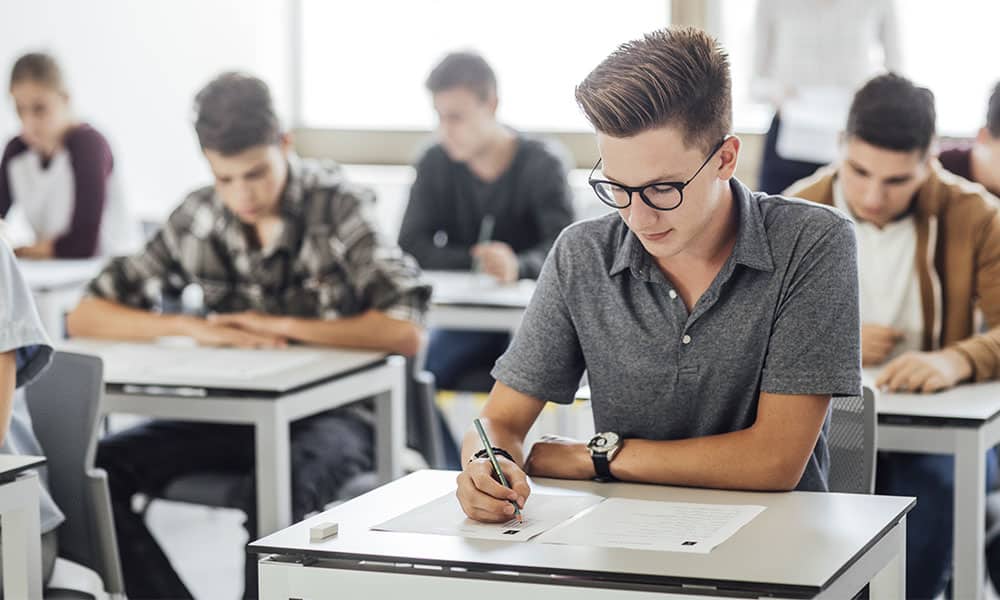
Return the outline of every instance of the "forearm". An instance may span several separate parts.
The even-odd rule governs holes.
[[[83,299],[79,304],[67,317],[67,331],[71,337],[89,337],[128,340],[151,340],[162,336],[189,335],[193,322],[197,319],[193,317],[178,315],[163,315],[122,305],[111,301],[92,297]]]
[[[805,463],[802,459],[782,451],[774,442],[751,427],[740,431],[704,437],[667,441],[655,441],[639,439],[627,439],[621,450],[611,463],[611,471],[616,478],[626,481],[710,488],[769,491],[782,491],[794,489],[803,474]]]
[[[0,444],[4,443],[12,414],[13,400],[16,384],[16,360],[14,351],[8,351],[0,354]]]
[[[413,357],[419,350],[421,342],[421,328],[413,322],[394,318],[380,311],[370,310],[360,315],[337,319],[310,319],[291,317],[286,317],[279,320],[278,325],[279,330],[274,333],[299,342],[339,347],[387,351]]]

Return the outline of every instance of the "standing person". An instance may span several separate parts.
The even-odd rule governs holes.
[[[881,70],[900,71],[902,66],[897,16],[893,0],[758,0],[755,18],[753,72],[751,82],[751,97],[774,106],[776,111],[767,134],[760,172],[759,188],[766,193],[777,194],[799,179],[806,177],[835,158],[837,136],[851,96],[862,83]]]
[[[415,261],[379,238],[369,217],[372,193],[349,183],[335,164],[299,159],[292,151],[290,136],[280,128],[267,84],[252,76],[230,72],[214,79],[197,94],[195,130],[216,183],[190,193],[141,253],[113,260],[90,285],[86,296],[66,320],[70,335],[147,341],[163,336],[190,336],[203,345],[271,348],[293,343],[380,350],[413,357],[421,346],[422,322],[431,290],[420,283]],[[97,464],[108,472],[127,593],[132,598],[181,598],[191,596],[141,518],[130,506],[136,493],[155,494],[176,477],[203,472],[253,473],[254,433],[250,426],[155,420],[103,438],[97,451]],[[370,410],[354,405],[297,421],[291,427],[292,516],[296,522],[332,501],[343,482],[373,467],[373,446]],[[201,287],[209,318],[158,312],[164,297],[178,297],[192,283]],[[246,489],[242,498],[251,540],[255,538],[254,490]],[[244,594],[255,598],[257,565],[248,559]]]
[[[15,248],[17,256],[31,259],[76,258],[122,254],[134,250],[139,243],[138,226],[130,218],[118,183],[111,149],[104,136],[91,126],[76,119],[71,108],[70,97],[59,64],[48,54],[32,53],[19,57],[11,72],[9,89],[22,125],[22,132],[8,142],[0,159],[0,220],[16,209],[32,230],[35,242]]]
[[[426,151],[416,166],[417,173],[399,235],[399,246],[414,256],[424,270],[471,270],[476,260],[484,271],[503,283],[536,278],[546,255],[559,232],[573,221],[572,197],[566,180],[566,166],[550,142],[530,138],[497,121],[498,93],[494,71],[480,55],[465,52],[449,54],[431,72],[426,83],[438,116],[440,141]],[[488,371],[510,341],[507,333],[441,330],[432,330],[428,347],[426,368],[434,374],[439,388],[454,388],[463,374],[478,370]]]

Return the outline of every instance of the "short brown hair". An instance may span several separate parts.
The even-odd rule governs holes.
[[[26,54],[17,59],[12,69],[10,79],[10,88],[23,81],[36,82],[64,94],[67,92],[61,69],[53,57],[47,53],[36,52]]]
[[[195,99],[195,129],[202,149],[216,151],[226,156],[236,155],[255,146],[276,144],[281,140],[282,130],[274,107],[269,89],[265,82],[248,74],[236,72],[226,72],[215,78],[198,93]]]
[[[679,127],[687,146],[697,145],[707,151],[731,131],[732,123],[731,81],[728,54],[716,40],[699,28],[678,26],[658,30],[621,45],[588,75],[576,88],[576,99],[588,119],[597,131],[616,137],[630,137],[647,130],[668,125]]]
[[[464,87],[472,91],[482,100],[486,101],[496,96],[497,92],[497,83],[494,71],[483,57],[478,54],[470,52],[455,52],[449,54],[432,70],[425,83],[428,90],[433,94],[457,87]]]

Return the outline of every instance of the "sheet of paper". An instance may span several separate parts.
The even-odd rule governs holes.
[[[177,348],[130,344],[117,344],[100,353],[109,369],[109,379],[126,379],[129,374],[155,375],[167,378],[207,378],[240,380],[252,377],[260,377],[275,374],[313,362],[319,358],[315,353],[274,350],[250,350],[227,348],[203,348],[197,347]]]
[[[530,495],[522,512],[523,521],[512,520],[501,524],[480,523],[466,517],[454,493],[450,493],[372,528],[374,530],[445,535],[476,539],[524,542],[546,531],[603,500],[603,497],[588,495],[552,495],[534,494]]]
[[[491,276],[482,274],[441,272],[434,271],[424,273],[425,280],[433,286],[432,302],[443,304],[469,304],[478,305],[523,307],[527,305],[534,290],[534,281],[522,280],[512,284],[501,284]]]
[[[615,498],[606,500],[580,516],[549,531],[536,540],[542,543],[696,553],[708,553],[729,538],[764,510],[763,506],[741,505],[723,505],[665,502]]]

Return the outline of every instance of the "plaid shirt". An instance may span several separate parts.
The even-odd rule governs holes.
[[[280,203],[281,229],[271,247],[262,249],[253,244],[253,231],[224,206],[211,186],[190,193],[140,254],[114,259],[90,284],[87,294],[141,309],[162,310],[165,299],[177,299],[188,284],[196,284],[202,288],[205,311],[224,313],[248,310],[308,318],[337,319],[376,309],[396,318],[422,323],[431,289],[419,282],[419,270],[413,259],[379,237],[368,212],[375,197],[369,190],[350,185],[336,166],[301,159],[289,157],[289,177]]]

